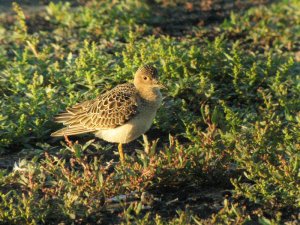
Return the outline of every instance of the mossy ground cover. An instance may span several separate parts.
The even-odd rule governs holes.
[[[116,223],[131,224],[293,224],[299,223],[300,191],[300,48],[300,6],[299,1],[250,1],[238,3],[234,1],[204,1],[199,2],[171,1],[86,1],[60,2],[36,1],[39,11],[29,2],[6,7],[0,14],[0,204],[0,223],[5,224],[55,224],[59,223],[98,224]],[[72,137],[71,142],[50,138],[50,133],[60,127],[53,122],[53,116],[77,102],[95,97],[117,84],[131,80],[134,72],[139,66],[147,63],[153,64],[159,69],[161,79],[168,88],[164,93],[164,102],[148,135],[148,140],[140,138],[125,147],[126,161],[123,165],[118,161],[117,146],[96,139],[91,135]],[[144,148],[150,148],[149,155],[144,152]]]

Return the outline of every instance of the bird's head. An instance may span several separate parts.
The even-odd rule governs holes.
[[[148,65],[143,65],[145,66],[141,66],[136,72],[134,78],[134,85],[137,87],[141,87],[156,88],[160,89],[165,88],[162,84],[159,83],[158,78],[158,74],[157,70],[154,66]]]

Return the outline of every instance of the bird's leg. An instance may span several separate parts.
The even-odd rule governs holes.
[[[120,160],[122,164],[124,161],[124,154],[123,150],[122,143],[119,143],[118,148],[119,153],[120,157]]]
[[[69,147],[72,147],[73,145],[72,141],[70,141],[67,135],[64,135],[65,141]]]

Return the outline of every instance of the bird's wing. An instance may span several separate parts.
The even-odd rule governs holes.
[[[55,119],[56,122],[62,123],[68,127],[66,127],[52,134],[52,136],[74,135],[75,134],[91,132],[102,129],[108,129],[117,127],[124,124],[137,114],[137,108],[138,104],[137,97],[137,93],[136,89],[133,84],[128,83],[120,85],[98,97],[97,99],[83,102],[76,105],[72,107],[67,109],[67,111],[58,115]]]

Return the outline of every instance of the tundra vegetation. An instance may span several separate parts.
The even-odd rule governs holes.
[[[144,224],[299,224],[300,188],[300,2],[296,0],[260,1],[223,1],[219,0],[191,1],[170,0],[138,1],[131,0],[123,1],[78,0],[74,1],[19,1],[10,5],[1,1],[0,16],[0,224],[7,224],[93,224],[97,223]],[[131,80],[134,72],[139,66],[150,62],[158,68],[162,82],[169,88],[164,91],[164,102],[146,139],[141,138],[125,146],[126,161],[123,165],[118,161],[117,146],[97,139],[90,135],[70,137],[70,142],[50,137],[50,133],[61,127],[53,122],[53,116],[77,102],[93,98],[116,85]],[[148,155],[144,151],[145,147],[149,149]]]

